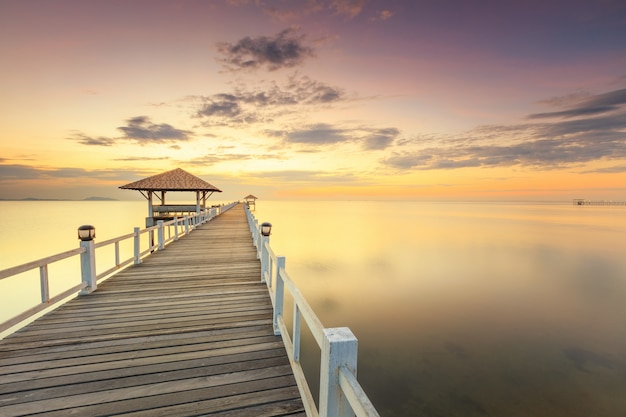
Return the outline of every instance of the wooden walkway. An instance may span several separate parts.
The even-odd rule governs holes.
[[[240,204],[186,236],[144,259],[143,264],[126,269],[100,285],[96,292],[73,300],[41,318],[0,342],[0,416],[40,415],[45,416],[90,416],[113,415],[154,416],[306,416],[281,338],[273,334],[271,302],[265,284],[260,282],[260,268],[243,209]]]

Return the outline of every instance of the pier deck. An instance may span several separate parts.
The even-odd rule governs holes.
[[[74,299],[8,337],[0,341],[0,416],[36,415],[47,416],[88,415],[178,416],[205,415],[234,416],[304,416],[305,412],[281,338],[273,334],[271,302],[265,284],[260,281],[260,267],[241,203],[161,251],[148,256],[141,265],[129,267],[99,285],[97,292]]]

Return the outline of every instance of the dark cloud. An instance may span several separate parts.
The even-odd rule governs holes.
[[[155,161],[168,160],[172,158],[168,157],[150,157],[132,156],[134,157],[116,158],[113,160],[118,161],[129,162],[144,161]]]
[[[313,48],[305,44],[306,35],[298,34],[296,29],[290,28],[282,31],[273,37],[262,36],[254,38],[246,37],[234,44],[228,43],[219,43],[218,48],[219,52],[224,55],[222,61],[227,69],[232,71],[245,70],[253,70],[264,67],[271,71],[298,66],[303,63],[306,59],[314,56]]]
[[[192,98],[201,101],[200,107],[196,114],[197,117],[211,119],[212,124],[233,124],[263,122],[271,121],[276,115],[283,115],[287,113],[296,111],[296,106],[325,106],[343,100],[345,96],[343,90],[312,79],[306,76],[300,76],[296,74],[288,78],[287,82],[281,86],[273,82],[258,86],[254,89],[249,89],[244,86],[237,87],[234,92],[216,94],[211,96],[197,97]]]
[[[570,102],[570,110],[529,115],[530,119],[556,117],[565,118],[561,121],[505,126],[482,126],[457,137],[422,137],[396,141],[396,149],[391,155],[381,160],[384,165],[399,170],[453,169],[467,167],[521,166],[548,169],[577,166],[593,161],[608,161],[626,159],[626,88],[598,95],[588,95],[576,94],[550,99],[544,102],[562,105]],[[621,172],[619,168],[605,168],[605,172]]]
[[[138,116],[127,120],[127,126],[117,127],[125,136],[115,138],[103,137],[93,137],[80,132],[74,133],[74,135],[68,138],[81,144],[91,146],[113,146],[119,141],[132,141],[142,145],[149,143],[171,143],[189,140],[192,132],[175,128],[167,123],[155,124],[146,116]]]
[[[400,133],[399,129],[393,128],[387,128],[383,129],[379,129],[374,131],[369,135],[365,136],[363,144],[363,148],[367,150],[380,150],[385,149],[393,143],[394,139],[398,137]]]
[[[381,160],[383,164],[396,169],[452,169],[466,167],[523,166],[550,169],[581,164],[599,160],[614,160],[626,158],[626,135],[623,131],[626,127],[626,112],[601,118],[590,118],[552,123],[501,127],[503,126],[484,127],[467,133],[465,137],[454,141],[448,138],[432,139],[426,144],[421,142],[422,149],[412,151],[397,150],[390,156]],[[506,144],[495,143],[490,132],[512,131],[517,129],[520,134],[514,142]],[[421,146],[416,142],[403,142],[404,146]],[[435,146],[438,141],[442,146]]]
[[[328,124],[320,123],[284,132],[276,131],[268,132],[268,135],[276,137],[283,137],[287,143],[320,146],[342,143],[356,142],[361,144],[363,150],[380,150],[385,149],[390,146],[400,133],[399,129],[393,128],[372,129],[367,127],[345,128],[334,127]]]
[[[553,118],[569,118],[583,116],[597,115],[618,110],[620,106],[626,104],[626,89],[622,89],[611,92],[592,96],[579,97],[581,95],[569,96],[574,100],[580,102],[569,109],[560,111],[531,114],[527,117],[530,119]]]
[[[127,120],[127,125],[117,128],[125,134],[123,139],[132,140],[141,144],[160,142],[175,142],[188,140],[192,132],[175,128],[167,123],[155,124],[146,116],[138,116]]]
[[[56,168],[42,167],[30,165],[16,164],[0,164],[0,182],[12,182],[18,180],[44,180],[64,178],[89,178],[107,180],[124,180],[131,176],[143,175],[145,172],[117,170],[88,170],[81,168],[66,167]]]
[[[106,137],[93,137],[86,135],[82,133],[77,133],[72,139],[83,145],[96,146],[111,146],[115,143],[115,139]]]
[[[258,7],[264,12],[270,16],[281,21],[296,20],[312,14],[328,11],[335,15],[345,17],[354,18],[362,12],[365,4],[365,0],[311,0],[296,2],[279,2],[278,5],[268,5],[269,2],[256,0],[227,0],[228,4],[239,7],[244,6],[254,6]]]
[[[287,142],[300,144],[323,145],[352,141],[352,137],[348,136],[345,130],[332,127],[331,125],[320,123],[298,130],[296,130],[286,133],[285,138]]]

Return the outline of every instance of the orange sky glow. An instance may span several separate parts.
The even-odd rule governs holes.
[[[626,200],[626,7],[622,1],[589,2],[547,1],[486,2],[482,8],[459,0],[428,1],[322,0],[287,2],[277,0],[149,1],[8,0],[0,2],[0,54],[3,58],[0,86],[0,199],[44,198],[81,199],[92,196],[141,200],[140,194],[117,189],[123,184],[179,167],[223,189],[218,200],[233,201],[251,193],[263,199],[566,200],[577,198]]]

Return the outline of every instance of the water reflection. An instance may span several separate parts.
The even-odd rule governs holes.
[[[258,202],[257,217],[275,224],[271,243],[276,252],[287,257],[287,268],[326,326],[349,326],[360,340],[359,378],[382,415],[393,416],[529,416],[620,416],[626,414],[626,401],[620,393],[626,389],[626,318],[625,263],[621,255],[626,224],[626,210],[613,207],[573,207],[568,205],[387,203],[375,202],[287,203]]]

